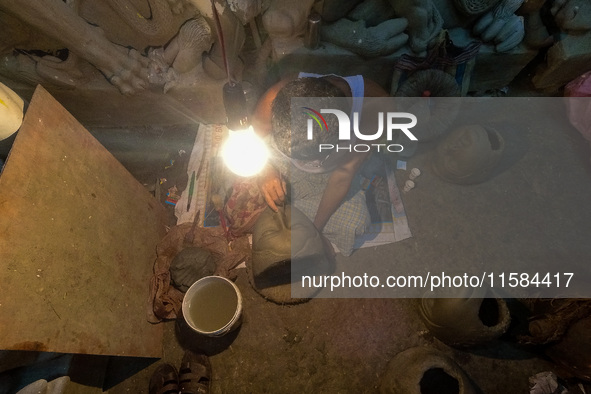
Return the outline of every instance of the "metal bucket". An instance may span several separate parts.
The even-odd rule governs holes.
[[[218,337],[222,336],[230,332],[239,326],[241,322],[242,308],[242,296],[237,286],[231,281],[225,278],[218,276],[208,276],[198,280],[189,288],[184,297],[182,307],[183,316],[188,325],[196,332],[205,336]]]

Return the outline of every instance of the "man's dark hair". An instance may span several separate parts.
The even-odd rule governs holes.
[[[330,132],[315,133],[313,140],[307,140],[307,121],[310,117],[303,111],[291,111],[291,97],[302,97],[319,98],[313,102],[323,108],[335,108],[335,97],[346,97],[342,90],[323,78],[306,78],[297,79],[289,82],[279,91],[272,104],[272,123],[273,137],[278,148],[289,157],[300,160],[314,160],[319,159],[319,144],[336,144],[338,140],[338,119],[332,115],[325,117]],[[350,107],[343,111],[349,113]]]

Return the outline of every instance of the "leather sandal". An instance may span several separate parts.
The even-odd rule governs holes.
[[[179,372],[180,394],[207,394],[210,392],[211,372],[211,366],[208,358],[205,354],[199,353],[195,353],[191,351],[186,351],[183,357]]]
[[[151,377],[149,385],[149,394],[179,394],[179,385],[178,374],[176,368],[170,364],[166,363],[160,365],[154,372]]]

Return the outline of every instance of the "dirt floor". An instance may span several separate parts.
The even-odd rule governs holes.
[[[185,349],[203,350],[209,355],[213,369],[211,393],[371,393],[376,392],[390,360],[405,349],[417,346],[439,349],[452,358],[467,374],[480,393],[528,393],[530,387],[529,378],[539,372],[554,371],[562,378],[569,378],[568,374],[545,356],[543,346],[524,346],[518,342],[529,317],[522,303],[504,289],[496,288],[498,296],[507,298],[513,320],[508,332],[501,338],[478,347],[454,348],[435,338],[422,321],[417,306],[421,295],[404,298],[359,298],[372,296],[358,293],[351,298],[316,298],[298,305],[282,306],[265,300],[250,286],[245,269],[240,269],[236,283],[243,295],[243,320],[239,329],[221,338],[209,338],[195,335],[182,320],[166,322],[162,358],[110,389],[109,393],[148,393],[148,383],[152,372],[161,362],[170,362],[178,367]],[[402,195],[413,237],[394,244],[359,250],[349,257],[338,256],[337,273],[340,268],[352,275],[386,267],[397,272],[413,272],[427,267],[433,272],[467,268],[498,273],[520,270],[561,272],[562,264],[572,264],[575,268],[587,262],[591,252],[587,238],[591,231],[591,211],[587,206],[591,196],[591,171],[588,145],[574,129],[562,130],[550,121],[522,114],[525,126],[497,119],[496,126],[504,137],[506,145],[505,156],[493,178],[479,185],[461,186],[444,182],[433,173],[429,165],[435,144],[421,146],[417,154],[408,160],[408,168],[417,167],[423,170],[415,189]],[[581,276],[573,294],[585,294],[586,280]],[[578,380],[567,380],[572,392],[584,392]],[[409,174],[399,170],[395,175],[402,184]],[[398,374],[412,373],[401,369]]]

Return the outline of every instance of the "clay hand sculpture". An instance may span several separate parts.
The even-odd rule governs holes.
[[[404,32],[408,25],[407,19],[401,18],[391,19],[383,22],[376,26],[366,26],[366,22],[362,20],[357,21],[353,21],[343,18],[336,22],[327,26],[322,29],[322,36],[323,40],[334,43],[334,44],[347,49],[361,56],[366,57],[386,56],[394,52],[402,47],[407,43],[408,37]]]
[[[0,10],[19,19],[31,27],[41,32],[47,40],[53,42],[72,53],[94,65],[105,77],[109,82],[115,86],[124,94],[131,94],[145,88],[148,83],[148,71],[149,59],[141,54],[131,46],[125,46],[119,45],[109,40],[104,30],[89,23],[77,14],[77,10],[61,0],[49,0],[41,2],[33,0],[25,0],[17,2],[6,0],[0,0]]]
[[[160,47],[149,50],[148,56],[151,60],[149,72],[149,83],[159,86],[163,86],[164,93],[176,86],[182,86],[195,83],[198,77],[196,70],[201,64],[202,54],[211,48],[213,41],[211,29],[203,17],[199,16],[189,20],[182,25],[178,33],[170,42],[166,47]]]
[[[579,32],[579,33],[591,30],[591,2],[582,0],[554,0],[551,10],[551,13],[554,17],[557,24],[563,31],[572,32]]]
[[[431,47],[435,42],[443,27],[444,21],[439,11],[431,0],[405,0],[401,1],[391,0],[390,1],[397,15],[406,18],[408,22],[409,44],[410,49],[416,54],[420,56],[426,55],[427,49]]]
[[[477,22],[474,26],[473,33],[481,38],[484,42],[494,44],[496,52],[506,52],[514,48],[523,40],[525,33],[523,18],[514,14],[521,5],[524,0],[504,0],[496,5],[493,9],[484,14]]]
[[[140,92],[151,84],[164,85],[166,91],[176,83],[184,84],[183,76],[202,64],[202,52],[210,52],[203,59],[203,67],[209,77],[226,78],[219,42],[212,46],[215,36],[212,32],[213,20],[212,2],[207,0],[104,0],[99,2],[92,0],[49,0],[41,2],[33,0],[14,1],[0,0],[0,23],[7,31],[0,39],[0,55],[4,55],[0,66],[6,74],[33,84],[42,83],[69,88],[76,88],[94,78],[97,73],[85,63],[89,63],[125,95]],[[238,56],[244,42],[243,24],[248,22],[261,11],[261,0],[234,0],[232,10],[225,0],[214,0],[226,38],[227,63],[235,76],[240,74],[242,65]],[[155,56],[144,55],[155,48],[162,50]],[[14,56],[15,48],[21,51]],[[57,56],[58,51],[64,56]]]

